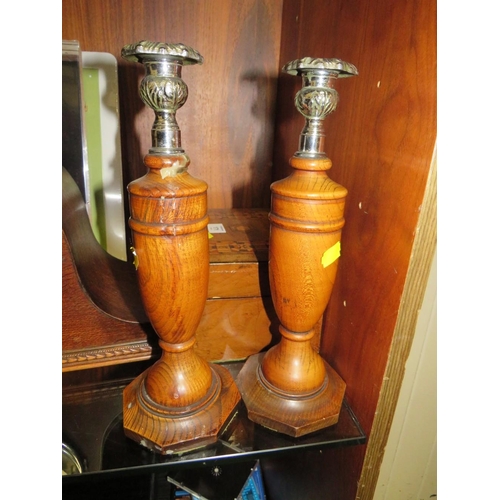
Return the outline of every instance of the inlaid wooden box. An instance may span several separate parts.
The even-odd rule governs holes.
[[[279,339],[277,318],[275,314],[270,295],[267,264],[268,256],[268,240],[269,230],[268,211],[261,209],[221,209],[209,210],[210,256],[210,268],[208,298],[203,316],[197,331],[195,349],[206,359],[219,360],[243,359],[266,348],[275,340]]]

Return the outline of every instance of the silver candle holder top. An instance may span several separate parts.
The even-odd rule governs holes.
[[[181,76],[182,65],[203,64],[203,58],[196,50],[181,43],[168,43],[143,41],[124,46],[121,52],[122,57],[128,61],[142,63],[146,70],[146,75],[141,82],[139,91],[141,98],[145,104],[152,108],[155,113],[155,120],[151,130],[152,146],[149,151],[152,154],[168,155],[173,154],[184,154],[181,144],[181,132],[176,120],[176,111],[186,103],[188,95],[188,88]]]
[[[281,71],[294,75],[300,75],[302,79],[302,87],[295,96],[295,105],[298,110],[305,118],[306,122],[299,139],[299,149],[294,156],[317,157],[325,157],[324,144],[323,119],[330,113],[335,110],[339,99],[337,91],[333,88],[334,82],[337,78],[343,78],[358,75],[358,71],[354,65],[338,59],[327,59],[306,57],[287,63]]]

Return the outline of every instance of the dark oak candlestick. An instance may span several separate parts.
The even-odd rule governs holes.
[[[141,83],[140,92],[142,100],[155,111],[156,118],[152,130],[152,147],[144,160],[148,173],[128,186],[131,216],[129,222],[133,237],[135,261],[141,295],[145,310],[160,340],[161,359],[126,387],[123,396],[123,422],[125,435],[146,447],[162,454],[181,452],[201,447],[216,441],[217,435],[233,412],[240,399],[238,390],[228,370],[206,362],[194,352],[195,334],[205,306],[208,291],[209,257],[207,202],[207,183],[191,176],[187,171],[190,160],[181,147],[180,132],[174,114],[187,100],[188,88],[181,78],[182,65],[202,63],[203,59],[198,52],[182,44],[168,44],[143,41],[123,48],[122,55],[126,60],[143,63],[147,74]]]
[[[329,178],[327,171],[332,164],[323,151],[323,118],[335,109],[338,99],[333,83],[336,78],[357,75],[355,66],[336,59],[319,59],[305,58],[287,64],[282,70],[291,74],[302,76],[303,86],[296,96],[295,105],[307,120],[300,137],[299,149],[289,162],[294,171],[290,176],[271,185],[271,200],[269,252],[269,271],[272,300],[280,322],[281,342],[263,354],[252,356],[246,362],[238,377],[237,382],[251,420],[269,428],[296,437],[301,436],[337,423],[345,390],[345,383],[311,346],[314,326],[322,316],[330,298],[337,271],[344,207],[347,190]]]

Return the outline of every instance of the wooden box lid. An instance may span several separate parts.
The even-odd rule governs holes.
[[[210,250],[210,273],[208,298],[219,298],[266,297],[270,296],[268,273],[268,250],[269,230],[268,209],[214,209],[208,211],[209,216]]]

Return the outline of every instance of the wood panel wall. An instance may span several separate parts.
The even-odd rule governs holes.
[[[334,163],[329,175],[348,189],[341,257],[335,289],[325,315],[322,343],[322,354],[338,371],[347,383],[346,397],[367,433],[371,433],[399,314],[405,306],[402,302],[417,231],[428,232],[431,242],[423,247],[425,255],[432,255],[435,238],[432,228],[419,226],[436,138],[436,0],[335,0],[284,0],[280,66],[291,60],[304,56],[341,58],[358,66],[359,76],[338,81],[339,105],[336,111],[326,119],[326,152]],[[303,120],[293,107],[293,96],[300,86],[299,78],[286,75],[279,78],[273,178],[280,178],[288,174],[288,159],[296,151]],[[329,464],[322,475],[341,499],[371,498],[363,495],[364,484],[358,486],[367,447],[356,447],[327,453],[320,460]],[[414,279],[425,284],[430,264],[430,257],[414,270]],[[403,372],[405,359],[402,350],[394,363]],[[378,422],[378,431],[390,424],[390,412],[386,422]],[[426,224],[435,224],[435,217],[426,217]],[[378,452],[383,453],[383,442],[378,444]],[[397,398],[398,390],[392,390],[392,399]],[[417,302],[410,313],[416,316]],[[378,467],[376,460],[367,466]],[[402,335],[412,334],[404,329]]]
[[[203,65],[184,67],[183,78],[189,87],[189,99],[176,115],[182,134],[182,144],[191,160],[190,173],[209,183],[208,202],[210,208],[264,208],[269,206],[275,107],[280,41],[282,0],[185,0],[181,2],[172,0],[62,0],[62,38],[68,40],[78,40],[82,51],[99,51],[112,53],[118,60],[122,155],[125,185],[144,174],[142,159],[151,145],[150,132],[155,114],[140,101],[138,86],[144,74],[142,65],[121,60],[121,47],[144,39],[165,42],[181,42],[198,50],[204,57]]]

